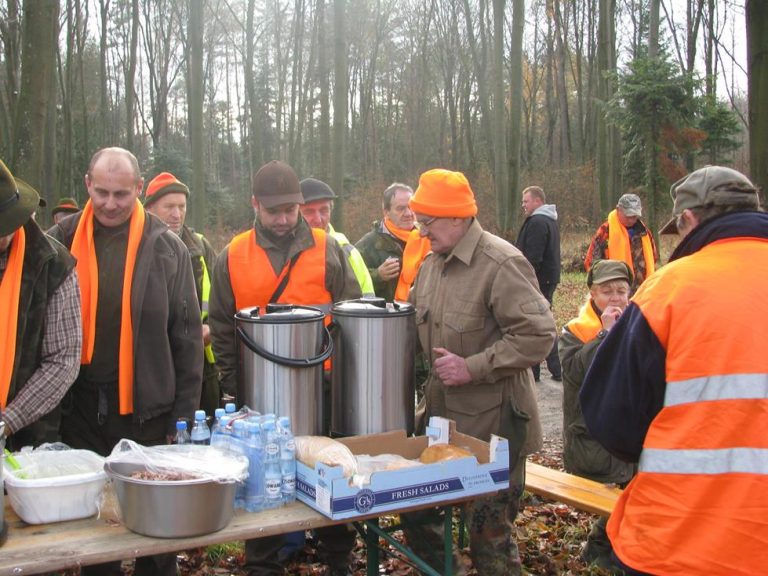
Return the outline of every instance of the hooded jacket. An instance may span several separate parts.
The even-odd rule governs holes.
[[[555,285],[560,282],[561,263],[560,246],[560,235],[557,221],[558,217],[555,204],[544,204],[535,210],[530,216],[526,218],[520,230],[517,240],[516,245],[533,267],[540,287],[548,284]]]
[[[189,253],[180,238],[157,217],[147,212],[143,234],[136,262],[131,297],[134,344],[134,403],[133,420],[139,422],[167,414],[167,435],[175,434],[175,422],[180,418],[191,419],[200,401],[203,364],[202,330],[201,317]],[[69,248],[82,214],[77,214],[62,221],[48,232]]]

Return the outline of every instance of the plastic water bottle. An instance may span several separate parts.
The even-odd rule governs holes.
[[[273,421],[268,421],[264,425],[267,440],[264,446],[264,476],[265,494],[264,509],[278,508],[282,503],[281,486],[282,478],[279,461],[280,457],[279,438]]]
[[[246,424],[242,419],[234,420],[232,433],[229,444],[230,451],[236,454],[247,456],[247,437]],[[247,485],[247,481],[238,482],[235,498],[235,509],[244,509],[246,496]]]
[[[281,490],[282,502],[285,504],[295,501],[296,497],[296,447],[294,437],[291,430],[289,417],[281,417],[278,421],[280,429],[280,458],[281,480]]]
[[[210,445],[211,433],[206,421],[206,413],[202,410],[197,410],[195,413],[195,421],[192,428],[191,434],[190,434],[192,443],[198,445]]]
[[[174,444],[180,445],[189,444],[191,443],[190,435],[187,429],[187,422],[183,420],[176,421],[176,433],[174,441]]]
[[[247,432],[247,444],[249,464],[249,475],[246,482],[245,499],[245,509],[249,512],[256,512],[261,511],[264,507],[264,474],[263,459],[264,453],[261,438],[261,432],[259,423],[248,422],[245,427]]]
[[[220,421],[222,417],[226,414],[225,409],[221,408],[216,408],[214,414],[214,420],[211,427],[211,434],[213,435],[217,430],[220,426]]]
[[[235,413],[236,411],[236,407],[235,403],[225,403],[225,412],[226,414],[231,415]]]
[[[231,431],[229,427],[229,423],[230,419],[229,416],[222,416],[219,421],[217,426],[215,426],[211,433],[211,438],[210,445],[218,448],[226,452],[230,451],[230,441]]]

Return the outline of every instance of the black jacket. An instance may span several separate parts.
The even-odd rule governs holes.
[[[554,204],[545,204],[538,209],[524,221],[518,236],[516,245],[533,267],[540,286],[547,284],[558,284],[560,280],[561,259],[560,252],[560,236],[557,221],[557,213]]]

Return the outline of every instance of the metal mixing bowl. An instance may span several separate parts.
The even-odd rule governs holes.
[[[120,505],[123,523],[132,531],[148,536],[163,538],[191,537],[209,533],[222,529],[229,523],[233,514],[236,482],[222,483],[207,479],[172,481],[142,480],[130,477],[133,472],[147,470],[142,464],[122,462],[106,462],[105,471],[112,481]]]

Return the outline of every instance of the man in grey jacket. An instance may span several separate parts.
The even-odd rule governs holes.
[[[90,197],[82,213],[66,219],[49,232],[68,247],[76,258],[83,310],[83,347],[80,372],[65,403],[61,439],[72,447],[92,450],[107,456],[121,438],[132,439],[144,445],[165,444],[172,440],[177,418],[191,418],[200,398],[203,358],[201,319],[189,254],[182,241],[157,217],[146,213],[138,200],[143,184],[136,158],[129,151],[119,148],[106,148],[95,153],[84,180]],[[135,574],[171,576],[176,574],[175,554],[138,558]],[[83,575],[121,574],[118,562],[83,568]]]
[[[533,267],[542,293],[552,306],[554,292],[560,280],[561,265],[560,240],[557,211],[555,204],[546,204],[546,197],[543,189],[538,186],[529,186],[522,193],[522,208],[526,218],[519,233],[516,245]],[[545,361],[554,381],[562,381],[562,372],[558,354],[557,339]],[[540,365],[532,366],[535,382],[540,380]]]

